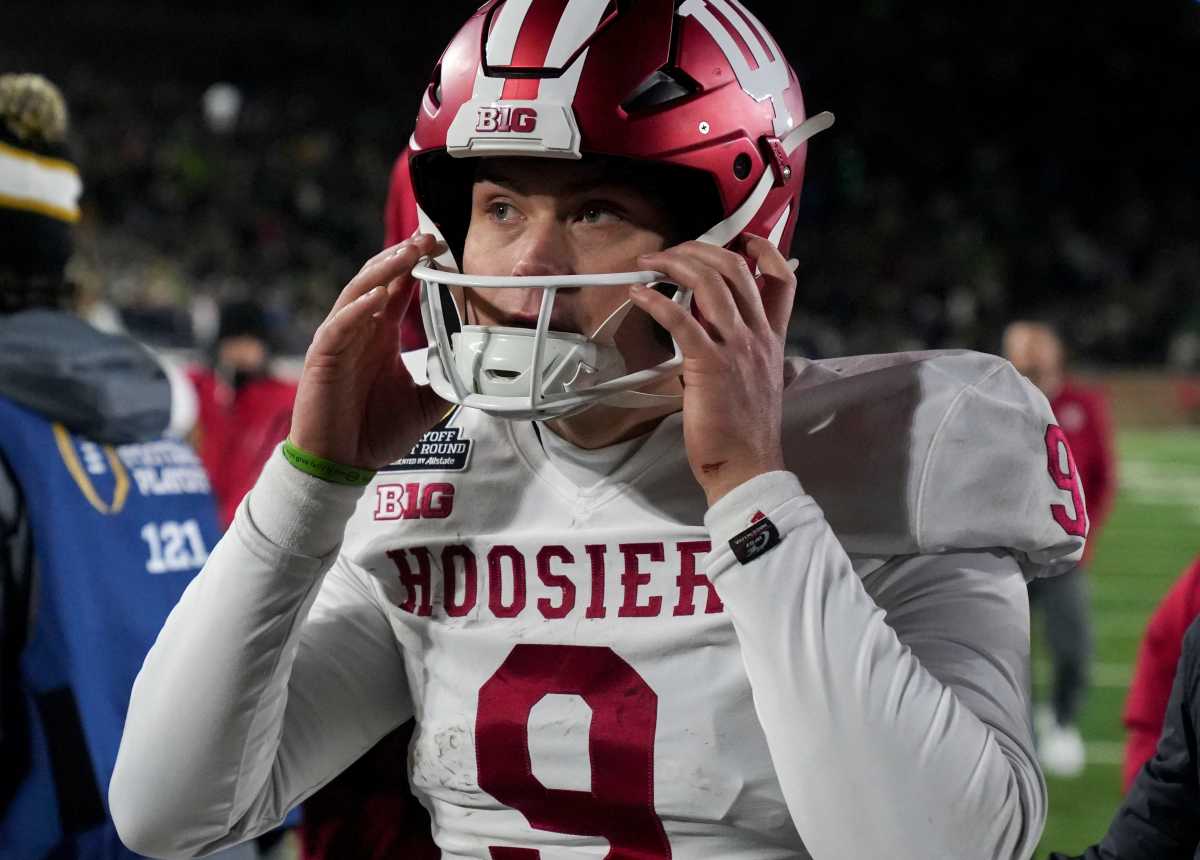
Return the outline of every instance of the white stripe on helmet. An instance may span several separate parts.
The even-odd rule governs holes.
[[[580,136],[572,105],[587,55],[586,49],[560,78],[539,78],[538,98],[503,101],[505,78],[484,76],[482,64],[477,72],[471,100],[460,107],[447,131],[446,152],[455,157],[474,155],[534,155],[576,159],[580,157]],[[607,0],[569,0],[558,21],[543,64],[547,67],[561,67],[597,28],[608,5]],[[523,27],[532,5],[532,0],[507,0],[497,14],[487,45],[489,65],[506,65],[511,63]],[[518,106],[529,121],[526,127],[508,127],[507,119]],[[502,110],[506,119],[503,128],[494,122]]]
[[[575,50],[596,30],[608,5],[608,0],[571,0],[563,14],[550,45],[545,63],[545,67],[561,67]],[[581,73],[586,61],[588,51],[585,50],[571,67],[559,78],[545,78],[540,83],[538,101],[556,102],[570,106],[576,94]]]
[[[608,6],[608,0],[570,0],[556,28],[544,63],[545,67],[560,67],[570,56],[595,30]],[[487,58],[490,65],[505,65],[511,63],[518,37],[534,0],[506,0],[495,18],[487,44]],[[587,54],[585,50],[568,71],[558,78],[545,78],[540,81],[538,101],[555,102],[569,106],[573,101]],[[500,100],[505,82],[503,78],[484,76],[482,64],[477,71],[472,97],[474,104]]]
[[[506,65],[511,62],[518,36],[533,0],[508,0],[501,7],[494,19],[492,30],[488,38],[486,48],[486,59],[490,65]],[[505,81],[502,77],[488,77],[484,73],[482,60],[477,71],[471,102],[482,103],[500,99]]]

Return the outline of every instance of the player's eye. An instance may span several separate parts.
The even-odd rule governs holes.
[[[513,220],[515,216],[515,210],[511,203],[504,201],[492,201],[486,208],[487,214],[493,220],[499,223],[507,223]]]
[[[592,225],[602,225],[618,223],[623,219],[621,214],[612,207],[608,205],[596,203],[586,205],[580,209],[577,218],[582,223]]]

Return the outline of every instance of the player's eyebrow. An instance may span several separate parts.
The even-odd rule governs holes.
[[[522,183],[510,176],[507,176],[493,169],[488,169],[482,164],[475,175],[475,182],[490,182],[494,184],[499,185],[523,195],[527,195],[527,189]]]
[[[627,177],[606,169],[601,169],[565,184],[558,189],[559,193],[580,194],[594,191],[603,186],[610,186],[637,190],[636,184]],[[526,196],[530,193],[528,187],[524,182],[489,165],[481,164],[475,176],[475,182],[487,181]]]

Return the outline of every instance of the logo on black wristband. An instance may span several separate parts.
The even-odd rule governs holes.
[[[735,556],[741,564],[745,565],[765,554],[782,542],[777,529],[771,520],[762,515],[753,525],[730,539],[729,545]]]

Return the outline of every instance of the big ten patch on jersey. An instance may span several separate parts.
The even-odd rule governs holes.
[[[377,521],[424,519],[439,519],[449,517],[453,510],[455,488],[453,484],[438,481],[427,483],[411,481],[403,483],[378,482],[373,485],[376,502],[373,518]]]

